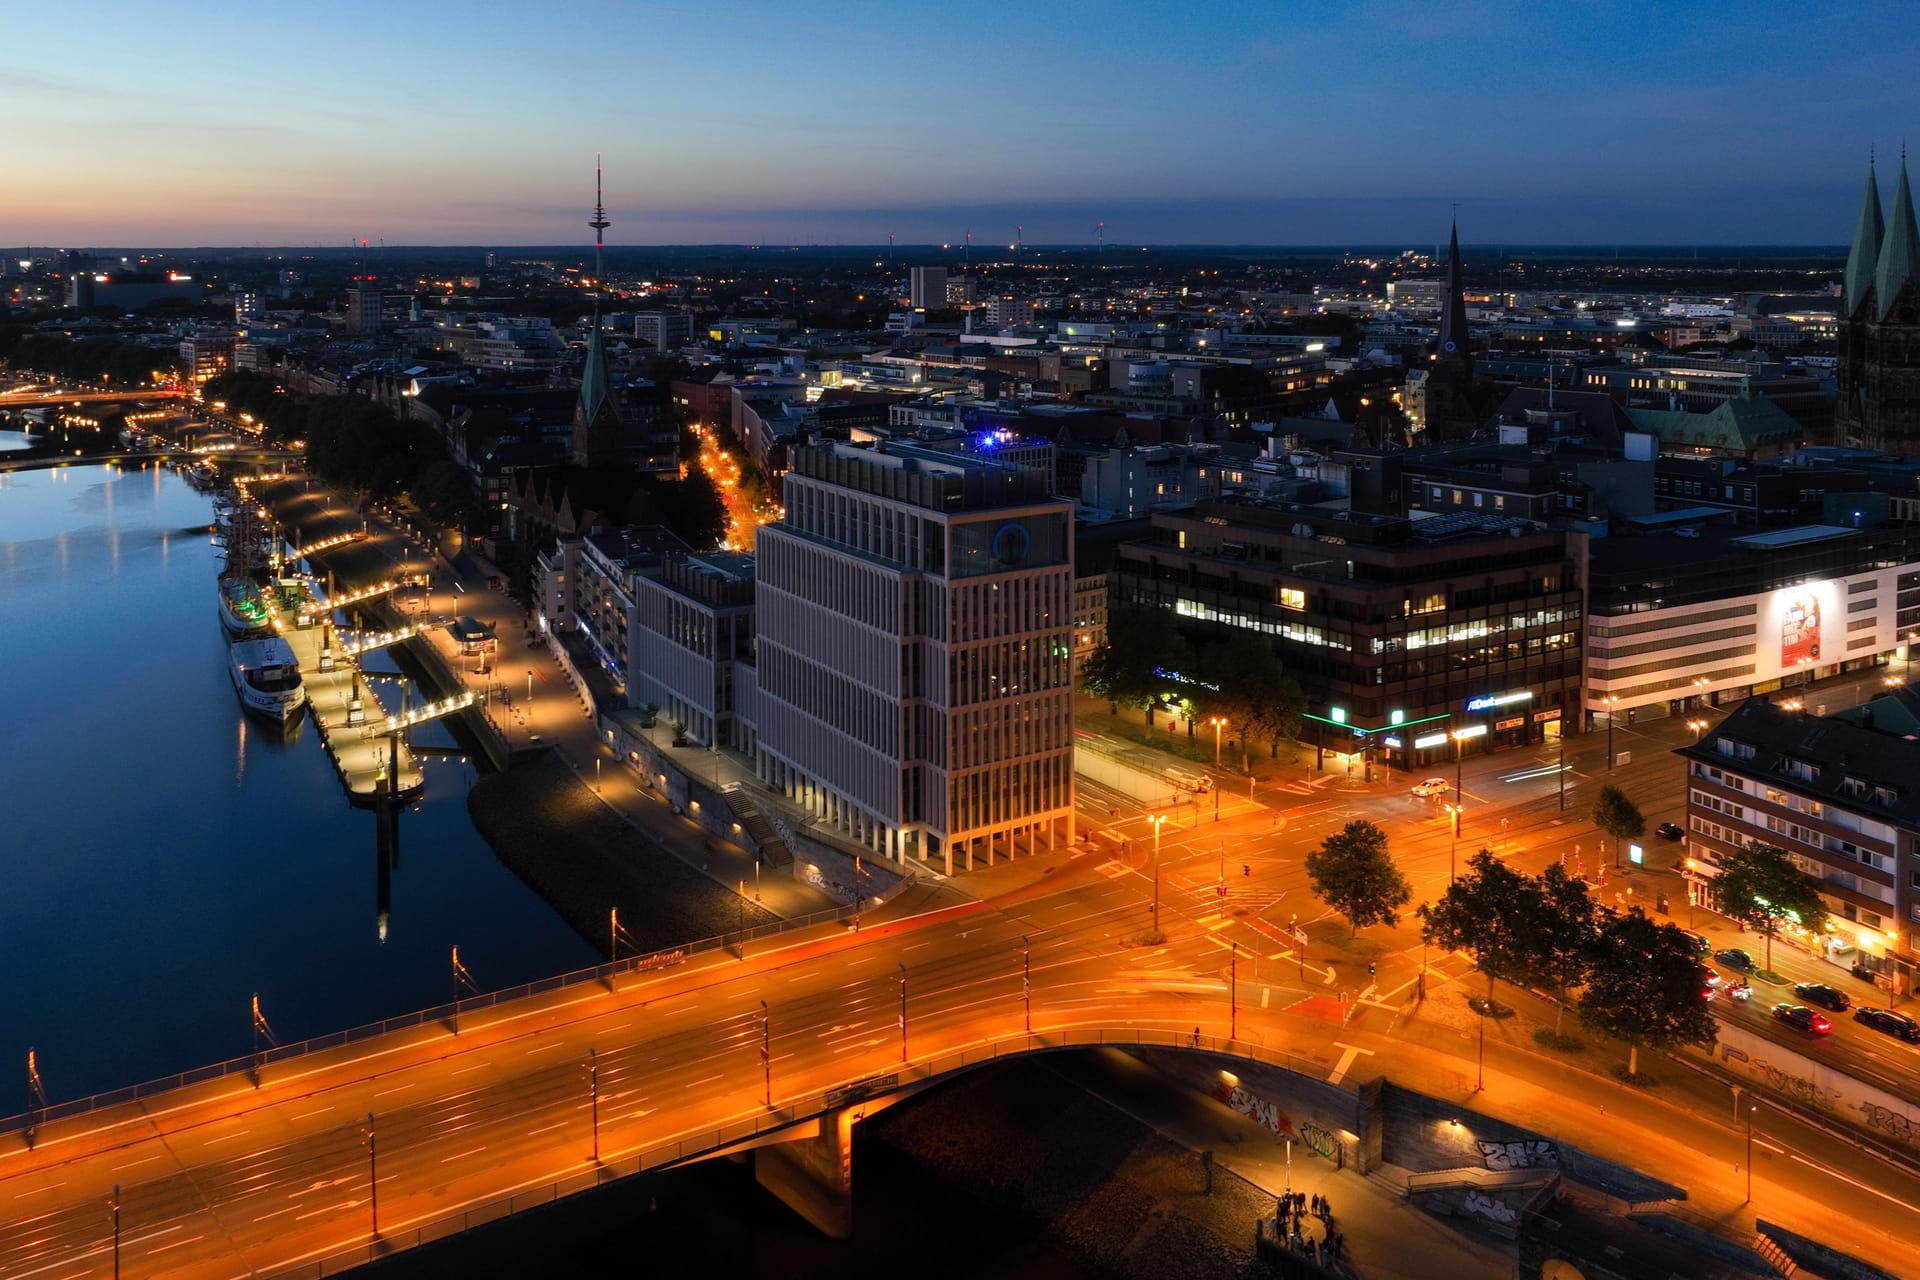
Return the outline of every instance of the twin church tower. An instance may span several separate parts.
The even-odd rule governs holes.
[[[1883,223],[1880,195],[1871,162],[1863,204],[1845,268],[1837,370],[1836,435],[1839,443],[1907,455],[1920,454],[1920,240],[1904,154],[1890,215]]]

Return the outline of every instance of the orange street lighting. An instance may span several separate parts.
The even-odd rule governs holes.
[[[1228,717],[1216,715],[1209,718],[1207,722],[1213,727],[1215,735],[1216,754],[1215,758],[1216,768],[1220,766],[1221,754],[1221,731],[1229,722]]]

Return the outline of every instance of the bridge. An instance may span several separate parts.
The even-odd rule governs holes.
[[[1290,1060],[1274,1019],[1243,1008],[1236,1028],[1223,956],[1141,956],[1129,941],[1145,922],[1140,907],[1097,876],[1071,918],[1049,926],[1019,910],[968,903],[853,929],[850,909],[662,955],[643,957],[188,1073],[178,1078],[16,1116],[0,1160],[0,1204],[16,1207],[0,1234],[0,1275],[110,1275],[117,1253],[122,1275],[324,1275],[615,1179],[757,1146],[779,1146],[760,1158],[761,1179],[830,1231],[845,1221],[850,1125],[903,1091],[1010,1054],[1110,1043],[1195,1047],[1325,1073],[1337,1049]]]
[[[48,390],[36,387],[23,387],[0,392],[0,409],[71,406],[108,402],[168,401],[191,401],[191,395],[183,391],[166,388],[111,390]]]

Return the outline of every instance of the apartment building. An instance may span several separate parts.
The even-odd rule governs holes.
[[[1021,848],[1053,847],[1073,837],[1073,523],[1070,503],[1050,496],[1048,476],[978,457],[888,442],[869,447],[829,442],[795,449],[784,489],[785,519],[759,530],[756,557],[756,642],[750,730],[742,742],[760,776],[880,855],[970,868]]]
[[[1895,991],[1911,991],[1915,959],[1913,931],[1920,926],[1920,738],[1920,700],[1904,688],[1843,715],[1818,715],[1802,705],[1791,708],[1753,697],[1679,754],[1688,761],[1687,856],[1682,865],[1691,903],[1717,909],[1714,887],[1722,855],[1756,841],[1781,847],[1801,870],[1818,879],[1831,919],[1819,935],[1786,921],[1781,939],[1843,968],[1861,970]]]
[[[633,611],[629,626],[631,663],[628,705],[651,707],[659,717],[683,727],[685,736],[702,745],[737,746],[735,664],[753,660],[754,557],[737,551],[668,555],[656,569],[635,576],[632,587]]]

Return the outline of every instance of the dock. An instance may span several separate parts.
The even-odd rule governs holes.
[[[299,663],[312,714],[328,754],[353,804],[370,808],[386,796],[405,801],[421,793],[425,778],[415,754],[409,749],[400,717],[386,708],[369,682],[359,675],[355,663],[324,614],[318,617],[276,610],[276,632],[289,643]]]

